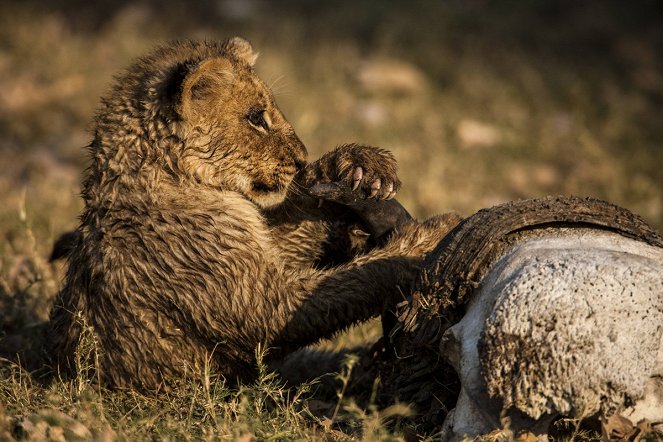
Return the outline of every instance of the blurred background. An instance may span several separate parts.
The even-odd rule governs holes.
[[[57,235],[76,226],[81,203],[78,197],[80,177],[87,161],[84,147],[90,140],[90,122],[99,99],[119,70],[154,46],[176,38],[224,39],[236,35],[246,36],[261,53],[256,70],[274,90],[279,104],[314,158],[338,144],[352,141],[380,146],[393,151],[399,162],[403,186],[399,199],[418,217],[454,210],[464,215],[508,200],[556,194],[592,195],[635,210],[660,231],[663,227],[663,2],[607,0],[515,1],[459,0],[443,1],[349,0],[334,2],[311,0],[97,1],[82,0],[20,1],[0,3],[0,246],[2,250],[0,290],[9,295],[37,293],[42,301],[52,295],[60,282],[44,259]]]

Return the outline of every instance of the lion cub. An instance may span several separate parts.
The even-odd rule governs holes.
[[[246,40],[235,38],[225,42],[183,42],[164,47],[143,58],[121,75],[102,103],[95,120],[94,139],[89,148],[91,162],[82,184],[84,207],[74,246],[69,250],[66,280],[51,312],[51,346],[54,363],[65,373],[76,369],[76,354],[84,329],[92,331],[99,351],[99,374],[107,385],[151,391],[184,375],[197,375],[210,366],[231,381],[253,377],[257,345],[270,348],[269,357],[277,358],[381,312],[400,297],[398,286],[407,286],[418,272],[422,254],[436,245],[435,220],[423,226],[407,220],[407,214],[392,198],[399,185],[394,158],[384,150],[354,145],[345,145],[307,165],[305,148],[276,105],[272,94],[253,71],[256,54]],[[385,236],[385,246],[354,257],[328,260],[331,225],[325,220],[336,218],[347,225],[361,224],[379,236],[395,224],[405,224]],[[318,209],[319,197],[340,201],[325,203]]]

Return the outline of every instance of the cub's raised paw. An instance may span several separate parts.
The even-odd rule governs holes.
[[[310,192],[313,196],[346,204],[366,199],[387,200],[393,199],[402,184],[397,175],[397,164],[392,154],[386,150],[375,147],[355,144],[346,144],[338,147],[307,166],[306,181]]]

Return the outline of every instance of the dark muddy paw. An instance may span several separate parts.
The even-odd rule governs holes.
[[[346,205],[361,217],[372,234],[377,240],[397,226],[412,218],[406,209],[394,198],[401,184],[397,176],[397,163],[390,152],[374,147],[352,144],[340,146],[306,167],[301,183],[309,195],[322,201],[329,201]]]
[[[394,198],[401,185],[397,175],[397,165],[392,153],[375,147],[353,144],[343,145],[328,153],[307,167],[305,183],[313,196],[345,204],[360,200],[370,199],[379,200],[389,200]]]

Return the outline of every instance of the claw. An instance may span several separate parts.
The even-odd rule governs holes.
[[[361,181],[363,177],[363,169],[360,167],[356,167],[353,173],[352,179],[353,177],[352,191],[354,191],[358,188]]]
[[[394,186],[392,182],[391,182],[386,186],[386,190],[383,193],[384,196],[383,199],[387,200],[389,196],[393,191],[394,193]]]
[[[390,200],[394,198],[397,192],[397,191],[394,190],[389,193],[389,194],[386,198],[386,200]]]
[[[371,191],[369,197],[370,198],[372,198],[376,196],[381,187],[381,181],[378,177],[372,184],[371,187]]]
[[[369,233],[357,228],[356,229],[352,229],[350,232],[350,234],[356,236],[356,237],[365,238],[369,237],[370,235]]]
[[[322,200],[324,199],[319,199],[318,204],[318,208],[322,207],[324,201]]]

